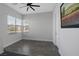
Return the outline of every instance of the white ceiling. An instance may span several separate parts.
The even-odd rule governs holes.
[[[34,7],[35,11],[34,11],[29,8],[28,12],[26,11],[27,7],[21,8],[19,7],[25,6],[25,5],[21,3],[15,4],[11,3],[7,3],[5,4],[12,8],[18,12],[22,14],[27,14],[25,13],[30,14],[37,13],[48,12],[53,11],[53,9],[55,5],[55,3],[34,3],[34,5],[37,4],[35,5],[40,5],[40,7]]]

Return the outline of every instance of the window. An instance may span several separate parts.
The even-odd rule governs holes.
[[[9,16],[8,17],[8,32],[10,33],[11,32],[15,32],[15,17]]]
[[[23,32],[29,32],[29,25],[26,20],[23,20]]]
[[[8,32],[11,33],[17,32],[21,32],[21,21],[22,23],[21,19],[8,15],[7,19],[8,18],[7,20],[8,24]]]
[[[16,32],[21,32],[21,23],[22,23],[21,19],[18,19],[17,17],[16,22]]]

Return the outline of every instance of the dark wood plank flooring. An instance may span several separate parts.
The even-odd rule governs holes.
[[[10,55],[10,54],[14,56],[16,55],[17,56],[18,55],[18,56],[23,56],[26,55],[26,56],[59,56],[58,50],[57,47],[52,42],[44,42],[44,41],[25,40],[23,39],[23,40],[21,40],[21,41],[17,42],[5,48],[5,52],[3,53],[3,55],[7,55],[8,52],[8,55]],[[6,54],[5,52],[7,52]],[[13,54],[12,54],[13,53]]]

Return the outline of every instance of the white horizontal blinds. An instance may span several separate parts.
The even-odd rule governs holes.
[[[8,27],[8,32],[15,32],[15,17],[8,15],[7,19]]]

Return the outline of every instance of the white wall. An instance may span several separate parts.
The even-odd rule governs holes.
[[[23,39],[35,40],[42,41],[52,41],[52,12],[48,12],[46,13],[32,14],[25,16],[24,19],[27,20],[27,24],[28,23],[30,27],[30,31],[28,33],[24,33],[23,35]]]
[[[5,35],[1,32],[4,32],[2,25],[3,13],[0,12],[0,54],[3,53],[3,43],[2,39],[3,41],[3,35]],[[0,11],[2,11],[1,8]]]
[[[15,16],[21,19],[21,15],[12,9],[7,6],[3,4],[0,4],[0,42],[2,40],[3,46],[1,47],[5,47],[9,45],[10,45],[15,42],[21,40],[21,33],[9,34],[8,35],[8,30],[7,17],[8,14],[14,16]],[[1,44],[2,43],[0,43],[0,44]]]
[[[53,13],[54,11],[53,16],[54,17],[56,18],[52,19],[57,21],[53,21],[56,23],[53,25],[56,25],[56,38],[55,36],[56,40],[55,38],[53,42],[56,43],[54,44],[58,46],[60,54],[66,56],[79,56],[79,28],[61,28],[61,24],[60,13],[60,4],[57,4],[57,5],[54,10]],[[54,34],[55,34],[55,33],[54,32]]]

